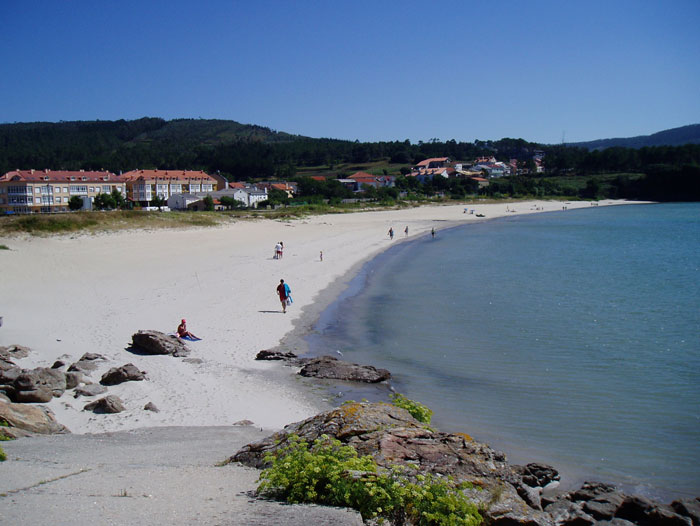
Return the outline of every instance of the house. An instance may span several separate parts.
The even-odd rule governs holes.
[[[354,181],[355,185],[354,191],[361,191],[363,186],[371,186],[376,188],[385,187],[391,187],[395,186],[395,177],[391,176],[377,176],[364,172],[356,172],[356,173],[348,177],[347,180]]]
[[[202,171],[176,170],[159,170],[134,170],[124,174],[127,199],[142,206],[148,206],[153,199],[157,196],[167,200],[175,194],[200,193],[208,193],[217,190],[217,179]]]
[[[285,192],[290,199],[294,197],[294,195],[297,191],[297,187],[296,183],[280,182],[262,182],[255,185],[260,189],[265,188],[268,192],[273,189],[279,190]]]
[[[429,169],[415,170],[408,174],[407,173],[407,177],[415,177],[419,182],[424,183],[431,180],[435,177],[442,177],[446,179],[448,178],[451,170],[453,174],[456,173],[452,167],[452,169],[444,168],[435,168],[433,169]]]
[[[78,196],[83,200],[84,207],[90,209],[93,199],[101,193],[111,193],[116,190],[126,196],[125,177],[106,171],[73,171],[35,170],[17,170],[6,173],[0,177],[0,213],[40,213],[65,212],[69,210],[68,203],[71,197]]]
[[[236,189],[233,195],[234,199],[239,201],[249,208],[257,208],[257,204],[268,199],[267,188],[259,189],[252,187],[250,188],[240,189]]]
[[[418,163],[415,167],[416,170],[423,170],[428,169],[443,168],[450,164],[450,160],[448,157],[442,157],[438,158],[429,158],[422,161]]]
[[[510,172],[510,168],[505,165],[505,163],[499,162],[489,162],[477,164],[472,167],[473,170],[486,171],[489,177],[501,177],[505,175]]]
[[[476,181],[478,183],[478,187],[481,188],[488,187],[490,183],[487,179],[480,177],[470,177],[469,179]]]

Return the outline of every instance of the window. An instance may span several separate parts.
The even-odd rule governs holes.
[[[63,191],[64,193],[68,193],[68,187],[63,187]]]
[[[71,185],[70,188],[70,194],[73,195],[82,195],[87,194],[88,190],[88,186],[78,185]]]
[[[35,199],[35,203],[38,204],[42,203],[41,202],[41,198],[40,197],[36,197]]]
[[[56,201],[57,203],[61,203],[62,202],[62,198],[60,197],[56,197]]]
[[[90,187],[89,190],[90,193],[94,193],[95,192],[95,188],[94,187]]]
[[[35,193],[41,193],[41,189],[40,187],[36,187],[35,189]]]
[[[110,185],[103,185],[102,188],[102,192],[105,193],[109,193],[111,192],[111,188]]]

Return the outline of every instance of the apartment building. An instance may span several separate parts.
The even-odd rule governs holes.
[[[124,174],[127,199],[140,206],[149,206],[151,201],[157,196],[167,200],[172,196],[178,194],[191,194],[211,192],[217,190],[217,179],[202,171],[176,170],[134,170]]]
[[[0,213],[40,213],[65,212],[69,210],[68,203],[71,197],[77,196],[83,199],[84,203],[90,203],[99,193],[111,193],[116,190],[126,195],[125,177],[105,171],[75,171],[31,170],[17,170],[6,173],[0,177]]]

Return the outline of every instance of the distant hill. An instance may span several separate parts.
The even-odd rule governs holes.
[[[585,142],[571,143],[567,143],[566,146],[581,147],[590,150],[600,150],[612,147],[639,148],[657,146],[681,146],[687,144],[700,144],[700,123],[671,129],[658,132],[650,135],[625,138],[617,138],[603,139]]]

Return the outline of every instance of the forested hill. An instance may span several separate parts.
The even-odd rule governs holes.
[[[584,148],[590,150],[600,150],[612,147],[637,148],[660,146],[681,146],[687,144],[700,144],[700,124],[690,125],[666,130],[649,135],[624,138],[601,139],[587,142],[567,143],[567,146]]]
[[[195,157],[192,153],[196,148],[213,147],[224,144],[247,143],[275,144],[304,139],[303,137],[275,131],[262,126],[243,124],[230,120],[196,119],[179,119],[167,121],[163,119],[146,117],[139,120],[46,122],[0,124],[0,174],[15,169],[35,168],[72,169],[83,168],[130,169],[160,162],[163,167],[177,157],[176,151],[187,158],[177,160],[186,163]]]

